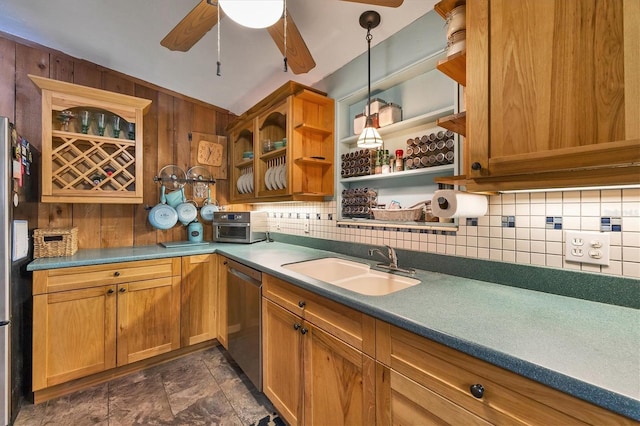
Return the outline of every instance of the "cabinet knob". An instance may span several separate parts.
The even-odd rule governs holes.
[[[471,169],[477,171],[482,169],[482,165],[479,162],[475,162],[471,164]]]
[[[484,393],[484,387],[480,384],[474,384],[470,386],[470,391],[472,395],[476,398],[482,398]]]
[[[305,335],[306,333],[307,335],[308,329],[304,327],[303,327],[300,330],[301,334]]]
[[[296,330],[296,331],[300,329],[301,325],[302,324],[295,323],[293,326],[294,330]]]
[[[229,263],[227,261],[223,261],[223,264],[226,265]]]
[[[115,271],[114,274],[115,277],[119,277],[120,276],[120,272],[119,271]]]
[[[306,304],[306,302],[304,301],[300,301],[299,300],[298,305],[300,308],[304,308]]]
[[[126,292],[126,288],[123,287],[119,289],[119,292],[123,293]]]
[[[114,288],[113,290],[112,288],[107,291],[108,294],[113,294],[114,292]]]

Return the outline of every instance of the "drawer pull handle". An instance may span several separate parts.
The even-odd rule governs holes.
[[[117,277],[121,276],[120,275],[120,273],[121,272],[118,271],[114,272],[114,276]]]
[[[119,289],[119,292],[123,293],[126,292],[126,288],[123,287]]]
[[[295,323],[293,326],[294,330],[296,330],[296,331],[300,329],[301,325],[302,324]]]
[[[306,304],[306,302],[304,301],[300,301],[299,300],[298,305],[300,308],[304,308]]]
[[[306,333],[307,335],[308,329],[303,327],[303,328],[300,329],[301,334],[305,335]]]
[[[110,289],[106,292],[109,294],[113,294],[114,293],[114,289]]]
[[[472,395],[476,398],[482,398],[484,393],[484,387],[480,384],[474,384],[470,386],[470,391]]]

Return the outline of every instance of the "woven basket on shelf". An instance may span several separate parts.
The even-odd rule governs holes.
[[[34,246],[34,258],[40,258],[64,256],[71,256],[77,252],[78,248],[78,230],[76,226],[75,228],[57,229],[35,229],[33,234]]]
[[[423,201],[408,208],[398,209],[384,209],[372,208],[371,210],[376,220],[396,221],[401,221],[405,222],[410,221],[420,221],[426,201]]]

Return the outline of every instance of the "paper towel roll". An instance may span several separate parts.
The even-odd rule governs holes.
[[[439,190],[434,193],[431,204],[432,214],[437,217],[446,218],[471,217],[478,217],[486,215],[488,207],[488,199],[486,195],[475,194],[452,190]]]

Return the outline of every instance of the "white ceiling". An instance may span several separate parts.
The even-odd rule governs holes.
[[[266,30],[243,28],[227,18],[221,21],[222,76],[216,76],[217,44],[217,27],[208,33],[189,52],[172,52],[160,45],[160,40],[201,0],[2,0],[2,10],[0,14],[0,30],[86,60],[218,106],[239,115],[288,80],[294,80],[307,85],[313,85],[366,51],[365,30],[357,23],[361,12],[372,9],[378,11],[382,17],[380,26],[372,31],[374,45],[380,42],[430,11],[437,0],[407,0],[398,8],[381,7],[338,0],[287,0],[287,8],[304,38],[317,66],[307,74],[284,73],[282,56]]]

